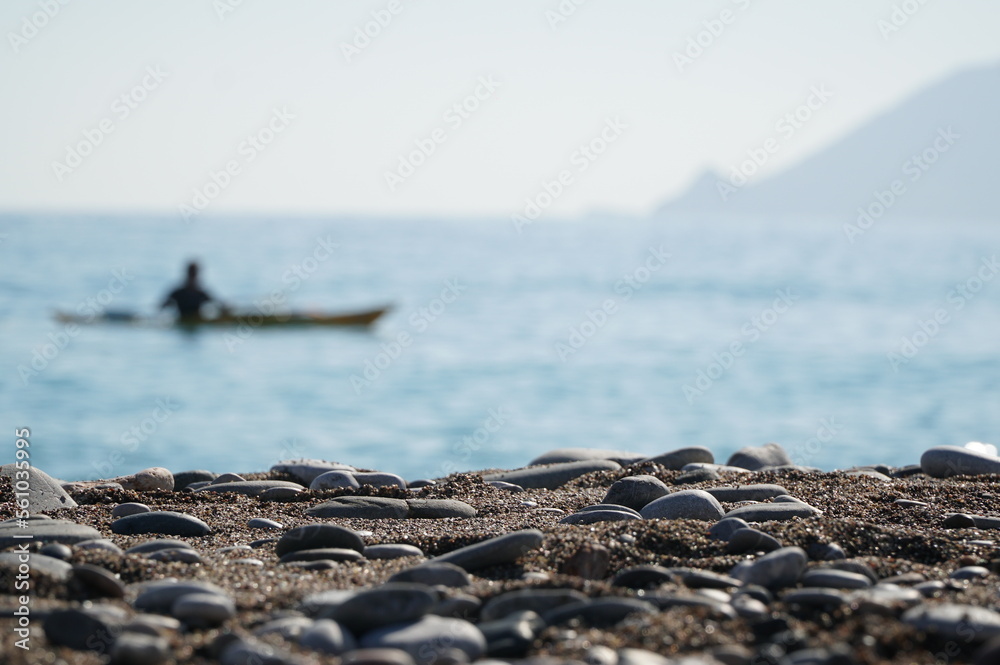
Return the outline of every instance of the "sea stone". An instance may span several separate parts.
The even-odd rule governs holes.
[[[783,502],[779,503],[765,503],[743,506],[726,513],[726,518],[739,518],[749,522],[783,521],[799,517],[804,518],[822,514],[819,510],[807,504],[798,502]]]
[[[279,562],[284,563],[327,560],[336,562],[351,561],[359,561],[364,558],[362,554],[354,549],[342,548],[318,548],[314,549],[307,549],[290,552],[280,557]]]
[[[165,614],[169,613],[177,599],[185,595],[195,593],[206,593],[227,597],[225,591],[216,585],[209,582],[190,580],[180,581],[174,578],[167,578],[141,584],[138,588],[138,593],[132,605],[137,611]]]
[[[218,474],[207,470],[190,470],[174,474],[174,491],[182,491],[192,484],[200,482],[211,482]]]
[[[529,462],[528,466],[532,466],[593,460],[611,460],[623,465],[634,464],[646,458],[645,454],[616,450],[584,448],[563,448],[549,451]]]
[[[645,459],[642,463],[652,462],[671,470],[678,470],[689,464],[701,463],[710,464],[714,464],[714,456],[710,449],[700,446],[694,446],[690,447],[685,447]]]
[[[297,491],[302,491],[307,489],[303,486],[293,482],[270,480],[254,480],[250,481],[241,481],[225,483],[217,485],[207,485],[196,490],[198,492],[230,492],[253,496],[257,496],[261,495],[265,492],[274,488],[288,488]]]
[[[702,490],[682,490],[662,497],[646,505],[640,512],[641,516],[645,519],[692,519],[716,522],[723,517],[725,512],[717,500],[710,494]]]
[[[467,621],[460,619],[440,617],[431,615],[412,622],[394,624],[366,633],[360,640],[361,646],[367,648],[394,648],[402,650],[409,654],[418,665],[429,665],[445,655],[446,650],[455,649],[462,651],[470,662],[478,660],[486,652],[486,641],[481,631],[474,625]]]
[[[315,621],[298,636],[298,644],[307,649],[325,654],[338,655],[356,648],[355,638],[338,622],[328,619],[319,619]]]
[[[641,519],[641,517],[629,511],[623,510],[586,510],[569,515],[559,520],[559,524],[570,524],[583,525],[611,521],[624,521]]]
[[[116,506],[112,509],[111,516],[116,518],[120,517],[124,517],[135,514],[151,512],[151,508],[145,504],[133,502],[123,503]]]
[[[732,517],[726,517],[711,526],[708,533],[711,539],[717,540],[728,541],[735,532],[741,529],[749,527],[749,524],[743,519]]]
[[[211,593],[191,593],[178,597],[172,605],[171,614],[177,619],[192,627],[204,628],[218,626],[236,615],[236,609],[232,600],[225,596]]]
[[[588,542],[581,545],[562,565],[561,570],[563,574],[573,575],[585,579],[602,579],[606,573],[610,564],[611,554],[607,548],[597,543]]]
[[[124,552],[127,554],[145,554],[166,549],[187,548],[192,547],[187,542],[174,539],[155,539],[132,546]]]
[[[471,580],[467,572],[461,567],[448,563],[431,561],[396,573],[388,580],[392,582],[400,582],[417,583],[432,586],[442,586],[458,588],[466,587],[471,584]]]
[[[172,491],[174,487],[174,479],[172,474],[168,469],[160,467],[152,467],[138,472],[132,475],[115,478],[110,482],[116,482],[121,485],[123,489],[140,492],[159,491]]]
[[[275,547],[275,554],[280,557],[291,552],[309,549],[332,548],[345,548],[363,552],[364,544],[360,536],[355,532],[349,529],[334,525],[318,523],[314,523],[293,528],[285,532],[278,541]]]
[[[622,469],[618,463],[608,460],[597,459],[529,467],[517,470],[491,474],[484,476],[484,481],[499,480],[516,484],[529,489],[556,489],[576,478],[597,471]]]
[[[490,599],[484,604],[480,613],[480,621],[489,621],[501,619],[513,613],[528,610],[542,614],[558,607],[586,602],[589,598],[579,591],[568,589],[538,589],[529,588],[503,593]]]
[[[783,447],[776,443],[769,443],[758,447],[744,447],[733,454],[727,461],[727,465],[755,471],[768,467],[792,465],[792,461]]]
[[[406,482],[402,477],[396,474],[381,472],[354,472],[354,479],[362,486],[385,487],[398,487],[404,489],[406,488]]]
[[[795,584],[801,576],[806,567],[807,561],[806,553],[800,547],[785,547],[767,554],[753,561],[742,562],[733,568],[729,575],[746,583],[763,586],[770,589],[779,589]]]
[[[42,623],[48,643],[57,646],[64,646],[76,650],[85,650],[103,654],[110,653],[115,637],[120,631],[119,624],[103,614],[71,608],[72,609],[58,609],[47,614]]]
[[[471,505],[456,499],[406,499],[409,509],[409,518],[414,519],[472,518],[476,516],[477,512]]]
[[[110,665],[161,665],[168,662],[171,658],[171,652],[169,642],[163,637],[156,635],[151,635],[129,631],[123,633],[116,638],[111,649]]]
[[[89,596],[116,598],[125,598],[125,587],[116,576],[104,568],[86,563],[73,565],[70,574],[71,583],[86,591]]]
[[[921,457],[920,464],[924,473],[931,477],[944,478],[959,475],[971,476],[989,474],[1000,474],[1000,458],[988,454],[957,446],[940,446],[928,449]]]
[[[102,534],[91,527],[64,520],[31,520],[25,522],[26,526],[22,529],[16,520],[11,520],[0,523],[0,549],[9,549],[25,542],[24,536],[30,534],[33,541],[42,543],[59,542],[67,544],[74,544],[78,542],[103,538]]]
[[[305,459],[285,460],[273,465],[270,470],[273,473],[280,473],[292,476],[299,483],[308,487],[316,477],[329,471],[338,471],[355,472],[355,468],[348,465],[323,460]]]
[[[534,529],[528,529],[505,534],[437,556],[433,561],[440,562],[452,563],[470,571],[482,568],[512,563],[525,554],[540,547],[544,537],[541,531]]]
[[[424,552],[418,547],[407,544],[397,544],[391,543],[366,546],[363,552],[364,558],[369,559],[392,559],[408,557],[424,557]]]
[[[727,543],[726,552],[730,554],[738,554],[757,551],[770,552],[778,549],[782,546],[777,539],[768,534],[752,528],[742,528],[733,532],[730,536]]]
[[[62,487],[59,481],[51,477],[40,469],[34,467],[18,470],[15,463],[11,463],[0,466],[0,475],[10,477],[12,484],[22,481],[27,483],[28,501],[27,509],[31,515],[45,511],[58,510],[64,508],[74,508],[78,505]],[[24,474],[26,472],[28,478],[18,477],[18,473]],[[14,491],[18,491],[15,484]]]
[[[113,533],[127,535],[154,533],[183,536],[204,536],[211,532],[210,528],[205,522],[191,515],[170,511],[153,511],[146,513],[139,513],[120,518],[111,523],[111,529]]]
[[[834,569],[824,568],[814,568],[802,575],[801,582],[805,587],[819,587],[841,589],[861,589],[871,587],[873,583],[867,576],[857,573]]]
[[[345,519],[349,518],[368,519],[405,519],[409,514],[409,506],[405,500],[385,497],[342,496],[311,507],[305,512],[310,516],[320,518],[334,518]],[[320,476],[317,480],[324,478]]]
[[[361,486],[353,473],[340,470],[330,470],[316,477],[309,485],[309,490],[318,491],[345,488],[357,489]]]
[[[719,501],[731,503],[746,501],[765,501],[775,497],[789,494],[785,488],[775,484],[752,484],[750,485],[739,485],[732,487],[718,487],[705,490]]]
[[[72,565],[60,559],[38,553],[29,553],[26,557],[31,576],[42,575],[63,583],[70,577]],[[21,558],[25,554],[18,552],[2,552],[0,556],[0,570],[6,571],[11,581],[11,589],[13,589],[14,577],[22,563]]]
[[[602,502],[608,504],[615,504],[625,506],[636,510],[640,510],[649,503],[663,496],[667,495],[670,491],[666,485],[656,477],[649,475],[637,475],[619,479],[609,489]]]
[[[960,638],[982,641],[1000,636],[1000,614],[985,607],[952,603],[942,603],[938,604],[925,604],[909,609],[902,616],[900,620],[918,630],[934,633],[946,638]]]
[[[319,618],[328,618],[339,622],[355,634],[362,634],[373,629],[392,624],[413,621],[427,614],[435,602],[435,598],[429,587],[422,584],[393,582],[352,594],[339,604],[328,606],[320,612]]]
[[[235,473],[223,473],[210,481],[210,484],[219,484],[231,482],[246,482],[245,478]]]
[[[266,518],[251,518],[247,524],[248,528],[259,529],[282,529],[285,527],[282,523]]]
[[[644,564],[620,571],[611,581],[612,586],[618,586],[635,589],[646,589],[655,588],[665,583],[673,581],[675,574],[672,570],[653,564]]]

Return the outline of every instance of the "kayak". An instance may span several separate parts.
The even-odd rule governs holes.
[[[231,312],[211,318],[188,320],[180,320],[160,316],[152,317],[124,311],[107,311],[99,315],[80,315],[56,311],[55,318],[62,323],[87,324],[103,324],[107,323],[143,326],[158,326],[173,325],[182,327],[231,326],[247,325],[253,328],[260,327],[289,326],[370,326],[391,308],[384,307],[370,310],[336,313],[292,312],[265,315],[255,311]]]

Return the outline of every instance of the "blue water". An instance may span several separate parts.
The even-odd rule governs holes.
[[[533,224],[516,233],[509,221],[427,221],[220,219],[186,225],[174,218],[0,217],[0,406],[13,460],[13,428],[31,427],[33,464],[63,479],[109,477],[156,465],[229,471],[263,470],[283,457],[319,457],[421,478],[457,470],[520,466],[545,449],[572,446],[616,448],[655,454],[685,445],[708,445],[721,461],[741,446],[777,441],[799,462],[828,469],[868,463],[911,464],[929,446],[1000,441],[998,334],[1000,286],[985,260],[1000,252],[1000,227],[957,222],[946,225],[883,220],[850,244],[836,219],[642,221],[615,219]],[[83,326],[72,335],[51,317],[55,308],[87,311],[89,297],[106,308],[152,312],[190,256],[202,259],[206,287],[232,303],[248,305],[278,291],[294,309],[351,310],[392,302],[396,308],[370,332],[330,329],[257,329],[244,339],[234,330],[183,331],[160,327]],[[893,366],[887,355],[916,333],[920,349]],[[943,322],[919,328],[943,309]],[[318,247],[330,241],[338,245],[329,256]],[[740,356],[726,356],[735,342]]]

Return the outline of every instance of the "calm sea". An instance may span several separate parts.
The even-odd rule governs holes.
[[[640,221],[621,219],[536,223],[517,233],[509,221],[216,219],[186,224],[175,218],[31,217],[0,216],[0,406],[9,441],[3,461],[13,461],[14,427],[31,427],[33,464],[63,479],[110,477],[157,465],[175,470],[255,471],[289,457],[319,457],[421,478],[457,470],[520,466],[545,449],[573,446],[614,448],[654,454],[687,445],[708,445],[722,461],[740,446],[779,441],[799,463],[830,469],[869,463],[911,464],[929,446],[1000,441],[1000,279],[1000,226],[954,222],[944,225],[885,219],[849,242],[838,219]],[[56,308],[85,314],[104,309],[152,313],[191,256],[202,260],[205,285],[222,299],[247,307],[346,311],[391,303],[395,308],[370,332],[335,329],[223,329],[186,332],[168,327],[97,325],[68,328],[52,318]]]

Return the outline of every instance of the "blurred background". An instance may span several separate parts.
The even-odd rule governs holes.
[[[286,458],[315,457],[421,478],[470,469],[521,466],[547,448],[584,446],[656,453],[687,445],[708,445],[721,461],[741,446],[779,441],[797,463],[828,469],[871,463],[906,464],[932,445],[997,442],[1000,209],[995,183],[1000,137],[1000,7],[978,2],[848,1],[822,9],[789,0],[686,2],[572,0],[483,2],[160,2],[9,1],[0,8],[0,86],[8,95],[0,111],[0,413],[7,428],[31,427],[33,464],[66,480],[117,476],[157,464],[174,470],[257,471]],[[370,328],[233,325],[177,327],[157,311],[191,259],[201,261],[205,288],[246,315],[284,311],[339,314],[392,305]],[[106,320],[124,311],[142,319],[131,325]],[[75,314],[79,324],[56,320],[55,311]]]

